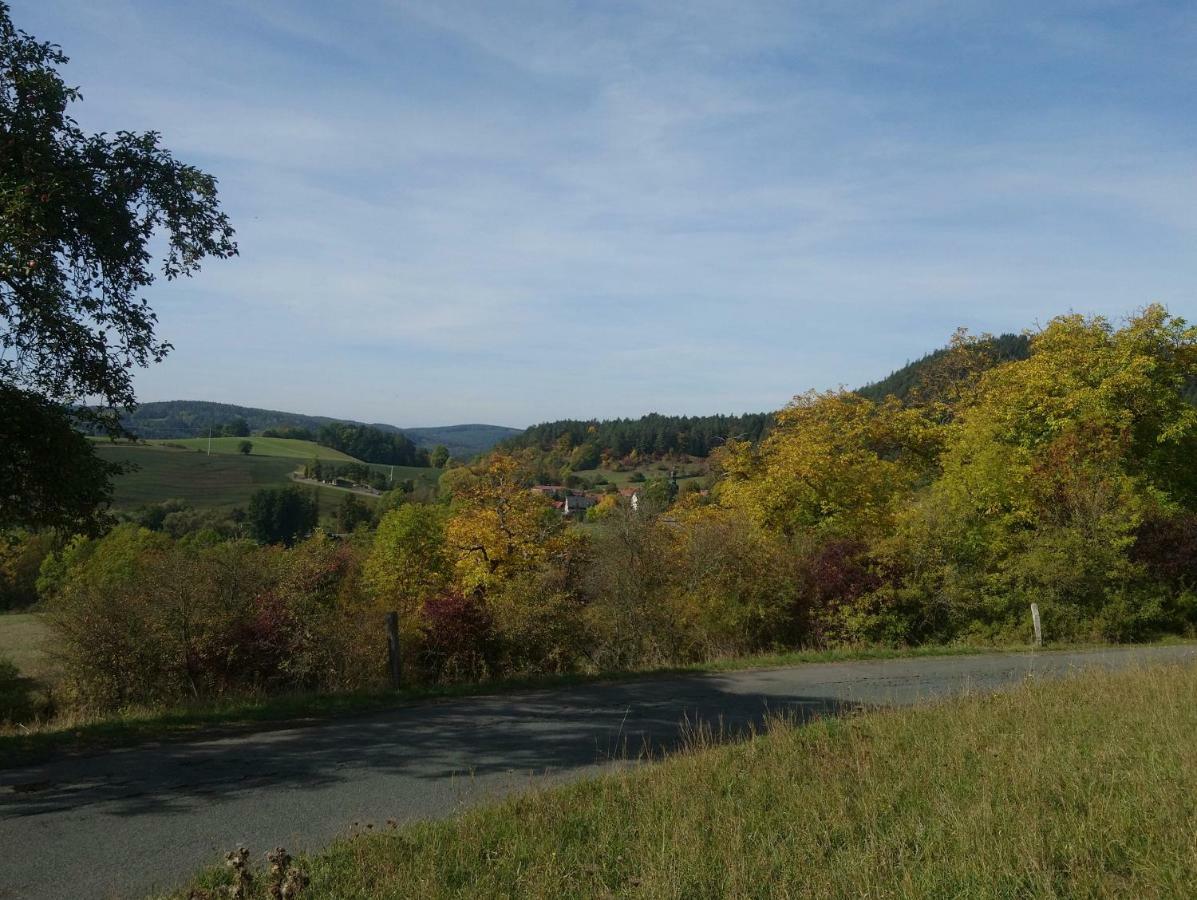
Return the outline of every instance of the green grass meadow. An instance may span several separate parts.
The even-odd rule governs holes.
[[[675,470],[679,473],[678,484],[683,486],[687,482],[705,477],[708,472],[707,460],[695,459],[689,462],[677,463],[669,461],[650,461],[628,471],[616,471],[605,468],[578,471],[575,474],[587,483],[592,489],[601,491],[604,486],[594,484],[600,477],[619,488],[635,486],[643,483],[632,481],[633,477],[638,474],[643,475],[646,481],[668,478],[671,470]]]
[[[774,898],[1189,897],[1197,878],[1197,666],[1187,664],[1111,674],[1091,670],[1062,681],[1029,682],[1015,689],[912,709],[873,712],[801,726],[781,722],[753,740],[719,747],[696,737],[693,748],[661,763],[627,769],[561,788],[543,790],[464,813],[453,820],[395,828],[378,823],[299,861],[313,879],[304,898],[497,897]],[[198,882],[211,887],[227,877],[214,869]]]
[[[208,455],[206,438],[139,443],[115,443],[105,440],[96,440],[96,451],[104,460],[133,464],[134,470],[114,478],[114,510],[127,510],[171,499],[180,499],[196,508],[224,508],[246,505],[253,492],[261,488],[291,484],[291,474],[305,462],[318,458],[335,465],[360,461],[341,452],[307,441],[286,439],[251,437],[253,452],[247,455],[237,452],[237,445],[243,438],[212,438],[212,454]],[[371,470],[392,477],[396,483],[411,479],[418,484],[435,486],[442,471],[432,468],[368,464]],[[331,487],[311,486],[318,494],[322,517],[329,515],[343,500],[345,492]],[[367,502],[374,502],[368,495],[358,495]]]
[[[340,463],[359,462],[355,458],[342,452],[310,441],[252,436],[247,438],[231,437],[215,437],[211,439],[211,453],[216,454],[240,454],[238,447],[242,440],[248,440],[254,445],[250,455],[291,459],[305,462],[314,459]],[[160,446],[181,446],[191,450],[208,451],[208,438],[192,438],[152,442]]]
[[[0,659],[7,659],[16,665],[21,674],[29,678],[40,679],[52,676],[52,665],[46,653],[50,637],[49,630],[38,613],[0,613]]]
[[[288,485],[299,461],[295,458],[213,453],[210,457],[206,453],[152,445],[99,443],[96,450],[104,460],[131,464],[136,468],[114,478],[114,510],[127,510],[171,499],[180,499],[196,508],[225,508],[247,505],[252,494],[258,489]],[[317,492],[322,516],[329,514],[343,501],[346,492],[328,487],[309,487]],[[367,502],[374,502],[371,497],[361,496]]]

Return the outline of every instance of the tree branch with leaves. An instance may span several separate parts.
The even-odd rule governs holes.
[[[52,431],[67,423],[85,424],[119,435],[119,413],[135,406],[133,371],[164,360],[172,346],[156,334],[157,318],[142,294],[160,275],[168,280],[194,274],[207,257],[228,258],[237,254],[233,228],[218,204],[216,178],[174,158],[156,132],[84,133],[70,113],[70,106],[81,99],[79,88],[67,85],[59,71],[69,60],[56,44],[39,41],[14,26],[8,5],[0,1],[0,405],[0,424],[18,420],[29,407],[37,407],[40,422],[58,416]],[[43,497],[35,512],[22,512],[20,498],[1,491],[0,528],[16,524],[84,527],[93,522],[112,469],[96,463],[87,445],[74,442],[78,466],[98,479],[89,489],[57,494],[53,481],[33,486]],[[45,442],[16,447],[0,467],[0,482],[15,483],[20,466]],[[25,435],[21,432],[0,434],[6,443]],[[157,261],[150,248],[160,242],[164,248]]]

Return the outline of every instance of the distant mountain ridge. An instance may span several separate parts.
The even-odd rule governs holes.
[[[520,433],[520,429],[484,424],[467,424],[433,427],[402,428],[386,423],[364,423],[351,419],[311,415],[207,401],[175,400],[142,403],[133,413],[122,417],[122,423],[132,433],[146,440],[165,440],[206,436],[210,427],[218,427],[237,418],[245,419],[252,433],[289,426],[317,431],[321,426],[338,422],[356,425],[365,424],[380,430],[404,434],[419,447],[430,449],[440,444],[445,446],[456,459],[468,459],[491,448],[502,440]]]
[[[488,451],[502,441],[514,435],[521,433],[521,429],[485,424],[458,424],[458,425],[409,428],[401,429],[417,446],[430,449],[438,445],[444,445],[453,457],[460,460],[466,460],[480,453]]]

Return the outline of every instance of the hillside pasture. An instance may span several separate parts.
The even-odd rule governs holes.
[[[211,453],[216,454],[240,454],[239,444],[246,439],[253,444],[250,456],[259,456],[309,461],[313,459],[341,463],[359,462],[353,456],[311,441],[251,436],[247,438],[235,437],[215,437],[211,439]],[[207,452],[208,438],[191,438],[166,441],[156,441],[152,443],[168,447],[172,446]]]
[[[127,510],[172,499],[179,499],[198,509],[246,506],[252,494],[261,488],[286,486],[291,483],[291,476],[298,466],[299,459],[236,454],[213,454],[156,445],[98,443],[97,452],[105,460],[135,466],[133,470],[114,478],[114,510]],[[328,515],[342,502],[346,492],[328,487],[313,487],[318,496],[322,516]],[[366,502],[373,502],[373,498],[363,497]]]
[[[574,473],[593,487],[598,479],[602,478],[620,488],[633,486],[637,483],[632,480],[637,473],[643,475],[646,481],[668,478],[671,470],[677,469],[679,487],[690,481],[705,477],[709,471],[707,461],[695,458],[685,462],[659,461],[649,461],[635,468],[624,471],[616,471],[605,468],[578,471]],[[601,489],[604,485],[598,485],[596,489]]]
[[[41,615],[34,613],[0,613],[0,659],[9,659],[25,677],[41,679],[47,677],[52,667],[46,653],[50,635]]]

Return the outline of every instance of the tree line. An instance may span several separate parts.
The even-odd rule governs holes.
[[[634,451],[641,456],[680,454],[704,457],[729,439],[756,441],[767,431],[773,419],[773,413],[759,413],[739,415],[673,416],[652,413],[636,419],[624,418],[609,420],[560,420],[532,426],[521,434],[504,441],[500,446],[508,450],[527,448],[550,450],[564,442],[570,447],[593,446],[597,452],[622,457]]]
[[[429,454],[426,449],[418,447],[401,432],[386,432],[365,425],[337,422],[322,426],[316,434],[316,442],[370,463],[424,467],[430,466]]]
[[[894,395],[878,401],[847,391],[797,396],[760,442],[730,440],[712,455],[718,477],[711,491],[643,492],[636,507],[612,494],[582,524],[566,520],[547,498],[531,490],[536,451],[498,452],[475,464],[444,470],[436,496],[389,492],[372,511],[354,497],[338,513],[339,541],[319,530],[312,496],[295,487],[262,493],[245,516],[246,531],[189,530],[183,509],[164,515],[160,532],[148,519],[58,546],[41,542],[12,563],[37,572],[37,592],[55,627],[67,671],[60,700],[88,710],[261,690],[353,689],[384,684],[387,668],[378,626],[387,610],[400,612],[407,678],[432,682],[633,668],[782,648],[945,642],[1026,644],[1031,634],[1030,603],[1037,603],[1049,641],[1135,640],[1197,631],[1197,412],[1183,394],[1197,367],[1197,328],[1152,306],[1117,326],[1100,317],[1062,316],[1031,337],[1027,358],[1002,362],[985,343],[961,335],[902,403]]]

